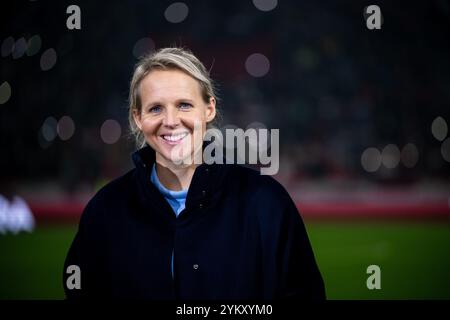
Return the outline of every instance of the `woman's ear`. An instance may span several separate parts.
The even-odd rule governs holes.
[[[136,126],[140,129],[138,130],[142,130],[141,115],[141,113],[136,109],[134,109],[133,112],[133,116]]]
[[[210,97],[209,103],[206,106],[206,122],[210,122],[215,119],[216,113],[216,101],[214,97]]]

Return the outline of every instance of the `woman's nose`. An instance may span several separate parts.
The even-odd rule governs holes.
[[[163,125],[172,127],[178,125],[180,121],[178,115],[178,110],[175,108],[167,108],[166,111],[165,115],[163,119]]]

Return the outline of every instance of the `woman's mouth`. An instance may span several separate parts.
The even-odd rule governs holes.
[[[175,145],[180,143],[188,134],[188,132],[183,132],[183,133],[167,135],[161,135],[161,137],[164,141],[165,142],[171,145]]]

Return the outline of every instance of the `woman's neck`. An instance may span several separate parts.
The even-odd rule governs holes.
[[[176,191],[185,190],[189,188],[192,179],[196,168],[199,165],[194,164],[187,166],[180,166],[164,161],[159,160],[157,156],[156,167],[156,172],[159,180],[163,186],[170,190]]]

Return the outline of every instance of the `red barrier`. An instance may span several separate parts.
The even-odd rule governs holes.
[[[448,202],[441,202],[417,204],[399,203],[395,204],[371,203],[366,202],[362,203],[341,203],[297,202],[297,207],[304,218],[318,218],[322,219],[331,218],[422,218],[437,218],[450,219],[450,210]],[[71,201],[64,202],[40,203],[28,202],[36,220],[55,221],[78,221],[86,203]]]

